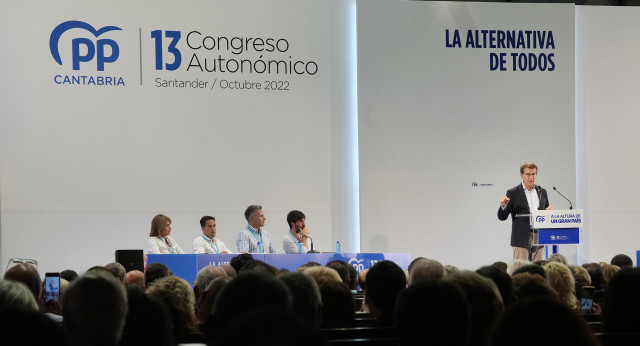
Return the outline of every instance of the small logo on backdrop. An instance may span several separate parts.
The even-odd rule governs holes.
[[[491,187],[494,185],[491,183],[483,183],[473,182],[472,185],[472,187]]]
[[[59,65],[63,66],[68,65],[68,61],[64,63],[60,53],[60,45],[61,37],[68,31],[74,29],[84,30],[86,33],[81,36],[82,31],[74,31],[75,36],[71,41],[70,47],[62,47],[63,52],[70,52],[72,70],[77,71],[91,69],[95,68],[98,72],[104,72],[106,66],[117,61],[120,55],[120,49],[118,43],[114,40],[110,38],[99,38],[104,35],[116,31],[121,31],[121,28],[114,26],[107,26],[97,29],[85,22],[73,20],[64,22],[58,25],[51,33],[49,47],[52,57]],[[87,75],[79,74],[63,75],[58,74],[54,76],[54,83],[61,85],[85,85],[108,86],[125,86],[123,77],[103,75]]]
[[[358,260],[355,258],[351,258],[347,263],[351,265],[359,272],[363,270],[364,270],[364,259]]]
[[[536,222],[543,223],[545,221],[545,217],[540,215],[536,217]]]

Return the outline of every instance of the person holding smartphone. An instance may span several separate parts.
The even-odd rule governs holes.
[[[309,248],[308,241],[310,232],[305,223],[306,218],[303,212],[296,210],[291,210],[287,216],[287,222],[290,229],[283,239],[283,248],[286,254],[294,254],[307,253]]]
[[[163,214],[158,214],[152,219],[150,232],[147,249],[149,254],[183,254],[185,253],[174,239],[168,235],[171,233],[171,219]]]

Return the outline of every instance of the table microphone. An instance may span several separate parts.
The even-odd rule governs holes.
[[[311,243],[310,245],[311,249],[306,253],[319,253],[319,252],[314,250],[313,243],[313,242],[312,238],[307,235],[303,235],[303,236],[308,238],[309,239]]]

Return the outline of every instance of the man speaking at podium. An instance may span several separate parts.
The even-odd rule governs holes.
[[[543,246],[532,246],[538,242],[538,235],[537,230],[532,229],[531,220],[529,216],[533,210],[549,210],[554,208],[549,203],[546,190],[535,184],[537,173],[537,166],[532,162],[525,162],[520,167],[520,174],[522,179],[522,183],[508,190],[505,196],[501,197],[500,202],[500,207],[497,214],[499,220],[505,221],[511,213],[512,221],[511,246],[513,247],[513,258],[527,260],[534,262],[543,259]]]

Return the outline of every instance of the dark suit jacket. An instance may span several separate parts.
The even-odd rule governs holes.
[[[512,219],[511,246],[518,247],[527,248],[531,230],[528,217],[515,217],[516,214],[530,214],[530,212],[523,185],[521,183],[507,191],[506,195],[510,200],[504,211],[500,206],[497,215],[500,220],[506,220],[511,213]],[[534,184],[534,189],[538,190],[539,203],[538,210],[545,210],[549,205],[549,203],[546,190]]]

